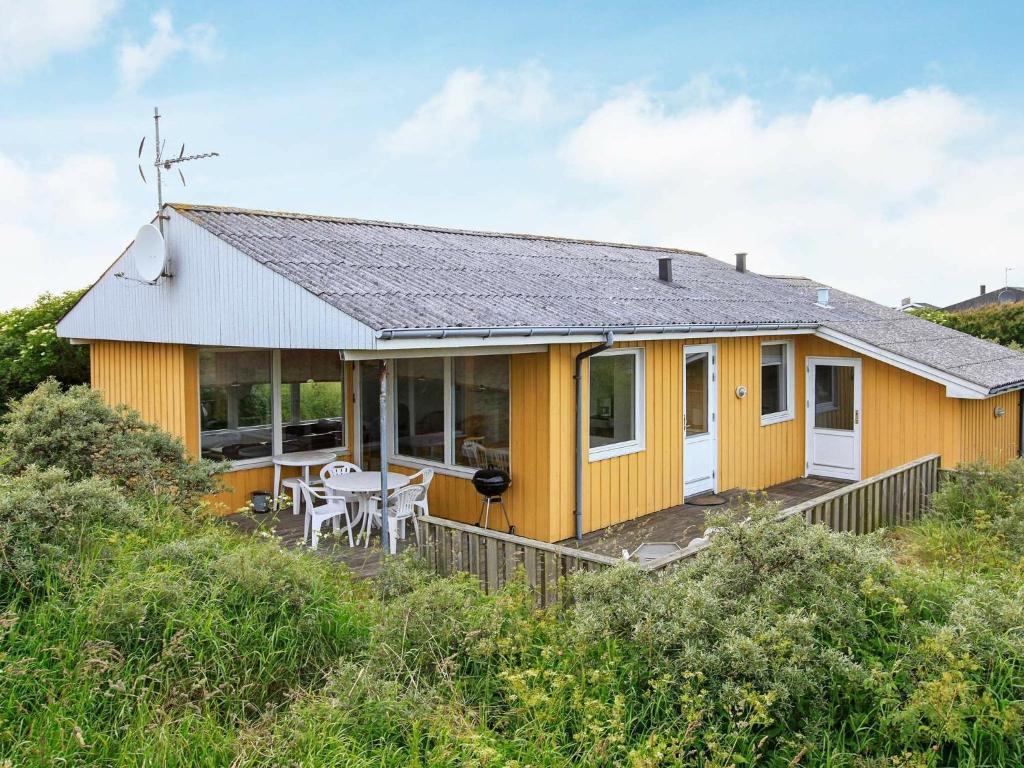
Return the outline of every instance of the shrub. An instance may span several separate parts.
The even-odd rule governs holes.
[[[1014,576],[1019,570],[1019,561],[1024,555],[1024,460],[1016,459],[998,468],[978,463],[959,466],[957,471],[946,478],[932,498],[931,511],[919,524],[903,532],[907,551],[918,560],[940,568],[939,573],[969,580],[981,578]]]
[[[1020,349],[1024,343],[1024,301],[1008,304],[995,304],[961,312],[951,312],[935,309],[923,309],[911,310],[912,314],[935,323],[1007,346]]]
[[[110,482],[102,479],[87,479],[71,483],[66,472],[57,468],[44,471],[31,467],[18,477],[0,477],[0,596],[10,599],[17,591],[29,595],[39,594],[50,579],[57,583],[67,582],[79,563],[83,551],[96,537],[113,528],[131,525],[137,518]]]
[[[714,746],[746,740],[748,747],[762,737],[779,731],[812,735],[830,727],[829,716],[845,697],[845,692],[865,685],[871,674],[860,649],[871,642],[887,605],[899,601],[893,586],[894,568],[876,539],[831,534],[824,526],[808,526],[799,518],[776,523],[777,508],[768,505],[752,507],[748,524],[718,519],[713,523],[722,528],[709,551],[687,567],[676,568],[654,582],[637,568],[624,568],[575,576],[570,583],[577,606],[571,618],[576,635],[586,644],[612,643],[623,662],[617,675],[630,681],[620,687],[632,698],[656,690],[662,718],[681,713],[685,723],[701,722],[702,731],[692,735],[690,749],[704,742],[709,760],[716,755]]]
[[[95,476],[107,478],[131,495],[146,493],[167,493],[178,505],[186,505],[215,490],[222,467],[212,461],[191,459],[180,441],[141,419],[137,412],[122,407],[110,408],[100,394],[86,386],[75,386],[63,392],[56,380],[48,380],[13,405],[0,424],[0,436],[8,453],[6,471],[19,472],[34,464],[43,467],[63,467],[73,481]]]

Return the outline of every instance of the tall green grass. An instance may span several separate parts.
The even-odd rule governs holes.
[[[362,652],[370,621],[365,605],[365,588],[327,563],[285,551],[272,544],[244,539],[214,523],[189,520],[155,506],[146,513],[147,524],[133,530],[115,529],[93,534],[91,546],[83,553],[73,589],[56,589],[51,597],[8,610],[6,635],[0,642],[0,756],[17,765],[227,765],[232,761],[238,733],[290,700],[299,689],[322,686],[330,668],[341,658]]]
[[[187,517],[158,499],[132,509],[131,526],[100,518],[77,548],[43,563],[42,585],[29,600],[11,591],[0,621],[0,765],[379,766],[947,766],[1010,766],[1024,764],[1024,505],[1024,465],[1001,470],[973,468],[942,487],[929,518],[907,529],[866,537],[838,536],[795,520],[777,524],[771,507],[751,507],[749,525],[716,519],[724,529],[706,556],[655,579],[629,566],[571,579],[572,608],[539,613],[522,582],[485,597],[471,578],[434,579],[412,560],[397,560],[374,582],[355,581],[339,566],[308,554],[282,551],[273,540],[244,539],[213,521]]]

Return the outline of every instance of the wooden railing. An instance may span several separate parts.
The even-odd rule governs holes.
[[[529,584],[533,589],[541,606],[547,606],[565,600],[564,578],[574,572],[605,569],[621,563],[621,559],[499,532],[436,517],[431,516],[419,518],[418,554],[442,577],[459,572],[473,573],[478,577],[485,592],[492,593],[514,579],[518,568],[522,568]]]
[[[803,516],[809,524],[824,523],[836,531],[863,534],[869,533],[879,528],[905,524],[919,518],[938,485],[940,457],[934,453],[864,480],[843,487],[824,495],[783,510],[779,517]]]
[[[538,604],[546,607],[566,600],[564,578],[575,572],[600,570],[622,564],[622,559],[499,532],[432,516],[419,518],[418,553],[438,575],[448,576],[458,572],[472,573],[478,577],[485,592],[492,593],[514,579],[519,568],[524,569],[526,579],[536,595]],[[863,534],[885,527],[903,524],[919,518],[938,485],[939,455],[930,455],[781,511],[779,520],[800,515],[810,524],[825,523],[836,531]],[[711,545],[708,538],[696,538],[680,551],[639,566],[643,571],[658,571],[695,556]]]

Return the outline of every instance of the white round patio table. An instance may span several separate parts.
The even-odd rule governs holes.
[[[302,468],[303,481],[308,484],[310,480],[310,468],[314,466],[320,466],[334,461],[337,457],[337,453],[329,450],[314,450],[274,455],[272,459],[274,466],[274,495],[275,505],[280,493],[281,471],[282,466]]]
[[[336,474],[323,481],[326,487],[356,498],[358,502],[358,516],[351,522],[354,529],[360,521],[370,514],[371,497],[380,495],[382,485],[380,472],[367,471],[354,471]],[[409,477],[401,473],[387,472],[388,491],[392,491],[405,486],[409,484]]]

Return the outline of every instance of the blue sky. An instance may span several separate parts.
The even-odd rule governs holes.
[[[1008,265],[1024,283],[1024,143],[1022,133],[1024,56],[1015,37],[1024,24],[1021,3],[517,3],[281,4],[20,0],[0,2],[0,307],[28,303],[38,292],[86,285],[113,259],[152,210],[156,193],[137,178],[135,149],[158,103],[169,145],[222,152],[222,157],[187,167],[188,188],[169,180],[166,199],[679,246],[727,259],[742,249],[757,272],[806,274],[893,305],[904,295],[943,304],[973,294],[978,283],[1001,284]]]

